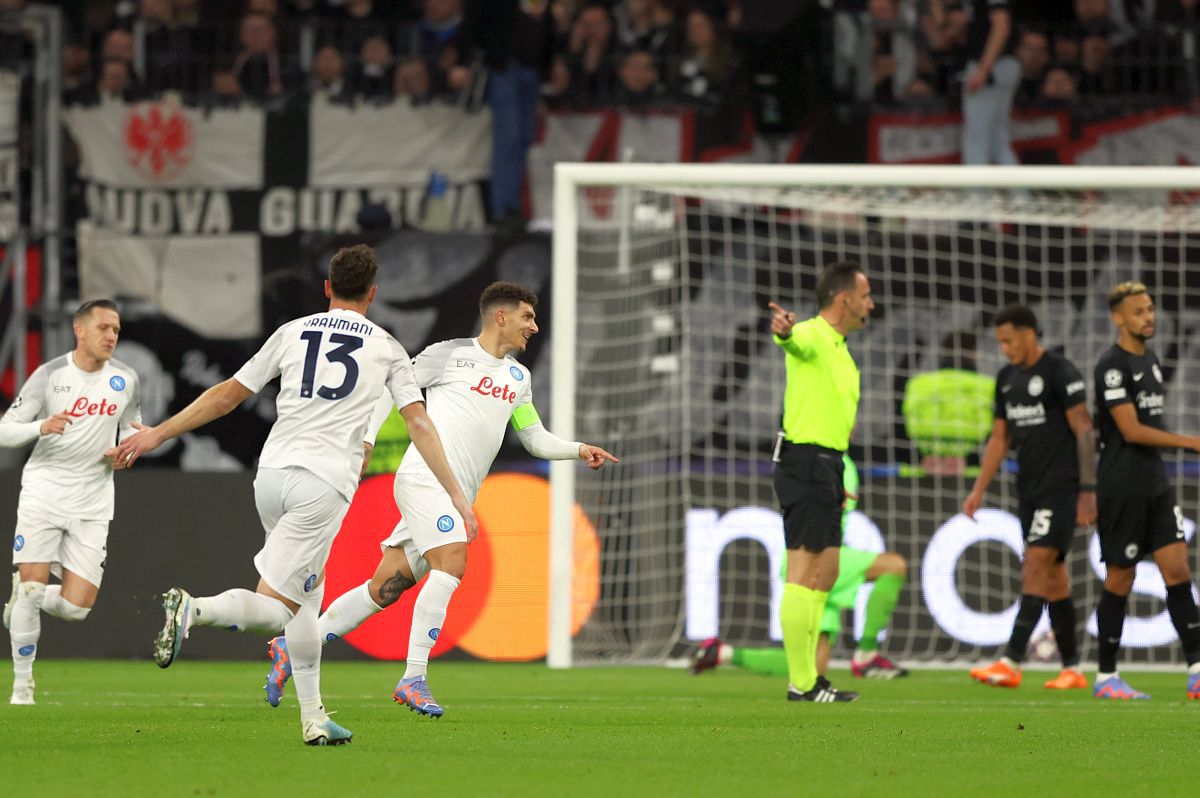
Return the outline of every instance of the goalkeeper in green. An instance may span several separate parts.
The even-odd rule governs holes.
[[[842,546],[839,552],[838,578],[830,592],[820,624],[815,664],[820,677],[826,676],[832,640],[841,632],[841,611],[854,608],[859,587],[867,582],[875,582],[867,605],[864,632],[851,661],[851,672],[856,677],[893,678],[907,675],[908,671],[896,665],[878,652],[878,636],[890,620],[907,575],[907,561],[895,552],[876,553]],[[701,642],[691,659],[690,672],[697,674],[719,665],[732,664],[766,675],[785,677],[788,673],[786,654],[782,647],[754,648],[729,646],[716,637]],[[841,525],[844,532],[850,515],[856,507],[859,488],[859,472],[848,456],[844,456],[844,484],[846,497]]]

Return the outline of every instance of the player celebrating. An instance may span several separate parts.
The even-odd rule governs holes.
[[[193,625],[275,633],[287,628],[300,702],[303,741],[313,746],[349,742],[351,733],[328,718],[321,701],[319,685],[320,646],[317,634],[324,564],[357,485],[363,454],[362,440],[374,405],[385,388],[406,421],[416,449],[420,451],[465,530],[473,535],[477,527],[469,502],[448,466],[438,433],[425,412],[408,355],[393,337],[364,317],[375,294],[376,258],[371,248],[361,245],[340,250],[331,260],[325,290],[330,310],[284,323],[233,377],[211,388],[182,411],[156,427],[142,431],[113,449],[112,457],[130,464],[165,441],[223,416],[279,375],[278,414],[261,453],[255,483],[255,501],[267,538],[254,560],[261,577],[256,592],[236,588],[212,597],[196,598],[176,587],[164,594],[165,626],[153,644],[156,663],[165,668],[171,664]]]
[[[774,486],[783,511],[787,575],[781,607],[781,623],[789,667],[788,700],[820,702],[853,701],[858,695],[839,691],[818,678],[815,661],[820,622],[828,595],[836,581],[841,537],[840,514],[844,497],[842,459],[855,423],[860,389],[860,373],[846,345],[846,334],[863,328],[874,306],[868,279],[856,263],[842,262],[827,266],[817,280],[818,315],[798,324],[795,314],[771,302],[773,340],[785,351],[786,380],[782,436],[776,449]]]
[[[859,587],[868,582],[875,582],[867,605],[863,635],[852,657],[851,670],[853,676],[889,679],[908,675],[908,671],[878,653],[878,637],[889,622],[906,579],[908,570],[907,561],[896,552],[878,553],[842,546],[839,552],[838,577],[829,594],[820,624],[816,655],[817,681],[826,681],[831,645],[841,631],[841,611],[855,607]],[[764,675],[784,676],[788,674],[786,652],[779,647],[756,648],[729,646],[716,637],[702,642],[693,656],[690,669],[694,675],[714,667],[730,663]],[[846,498],[842,515],[842,528],[845,533],[850,516],[857,506],[860,476],[853,462],[847,454],[844,458],[844,487]],[[781,578],[786,579],[786,562]]]
[[[430,345],[413,362],[418,384],[426,391],[430,414],[449,443],[451,468],[471,499],[476,495],[501,445],[506,426],[512,424],[525,448],[536,457],[554,460],[581,459],[593,470],[618,459],[600,447],[558,438],[544,428],[533,404],[530,371],[511,356],[526,349],[530,337],[540,331],[536,322],[537,296],[521,285],[497,281],[484,290],[479,302],[482,327],[479,338],[450,340]],[[388,605],[428,573],[429,577],[414,606],[405,674],[394,690],[393,699],[422,714],[440,718],[444,711],[431,694],[426,679],[429,654],[441,630],[449,601],[466,571],[467,545],[475,536],[464,529],[443,492],[432,479],[423,453],[408,449],[397,472],[394,491],[403,518],[382,545],[383,554],[373,578],[336,599],[320,619],[320,640],[324,642],[343,636]],[[266,683],[267,701],[276,706],[293,668],[289,649],[295,646],[290,636],[272,640],[269,649],[274,663]],[[392,406],[386,398],[377,407],[372,427],[377,428]]]
[[[1100,437],[1098,532],[1107,573],[1097,611],[1099,665],[1093,695],[1105,699],[1147,699],[1151,696],[1133,689],[1119,675],[1116,664],[1128,596],[1132,588],[1137,562],[1148,554],[1154,557],[1166,586],[1166,604],[1188,663],[1187,696],[1200,700],[1200,613],[1192,597],[1192,582],[1181,512],[1158,448],[1179,447],[1200,451],[1200,438],[1166,432],[1163,419],[1165,400],[1164,378],[1156,354],[1145,345],[1155,332],[1155,305],[1144,284],[1124,281],[1109,291],[1108,304],[1119,340],[1100,357],[1094,372]]]
[[[116,303],[103,299],[83,303],[74,314],[73,326],[77,348],[36,368],[0,422],[0,446],[17,447],[38,440],[23,471],[13,549],[13,593],[3,612],[4,626],[10,629],[14,674],[11,704],[34,704],[33,667],[41,628],[40,611],[68,621],[84,621],[96,601],[104,570],[108,529],[114,508],[113,470],[102,455],[123,435],[132,433],[141,420],[138,377],[129,367],[111,358],[121,330]],[[61,578],[61,585],[48,585],[51,571]]]
[[[979,474],[963,505],[963,513],[972,519],[1010,447],[1017,450],[1019,513],[1026,544],[1022,565],[1022,596],[1010,640],[1000,661],[970,671],[971,677],[985,685],[1019,687],[1022,677],[1020,669],[1031,636],[1046,603],[1064,669],[1044,686],[1053,689],[1086,689],[1087,681],[1078,668],[1076,617],[1065,560],[1077,525],[1088,527],[1096,520],[1093,427],[1086,405],[1086,383],[1077,369],[1061,355],[1045,350],[1039,341],[1037,319],[1028,307],[1013,304],[997,313],[993,321],[1000,348],[1010,362],[997,374],[993,429],[983,455]]]

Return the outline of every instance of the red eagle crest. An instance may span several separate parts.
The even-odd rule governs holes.
[[[135,105],[129,112],[124,125],[124,142],[131,165],[146,177],[155,180],[168,180],[178,175],[192,159],[194,139],[192,123],[182,108],[165,103]]]

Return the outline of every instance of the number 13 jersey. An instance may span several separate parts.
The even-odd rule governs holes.
[[[281,326],[233,377],[256,394],[274,377],[280,376],[280,388],[276,402],[277,416],[259,458],[259,468],[302,467],[322,479],[351,500],[356,489],[363,455],[362,443],[375,403],[386,386],[399,409],[422,399],[407,352],[389,333],[356,312],[340,308],[294,320]]]

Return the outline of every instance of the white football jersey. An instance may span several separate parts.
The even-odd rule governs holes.
[[[363,456],[362,443],[374,404],[386,386],[397,408],[422,401],[407,352],[388,332],[354,311],[337,309],[290,321],[280,327],[233,377],[255,393],[276,376],[280,376],[277,415],[259,459],[260,468],[302,467],[319,477],[351,500],[354,495]]]
[[[413,361],[417,382],[425,391],[428,414],[438,430],[451,470],[469,499],[473,501],[499,450],[511,417],[518,408],[533,402],[530,370],[511,357],[497,358],[485,351],[474,338],[462,338],[433,344],[420,353]],[[409,446],[396,473],[432,475],[429,467],[415,446]]]
[[[141,422],[138,377],[128,366],[111,358],[96,372],[85,372],[76,366],[71,352],[45,363],[34,371],[0,422],[0,444],[17,447],[37,438],[37,443],[22,472],[21,510],[43,510],[72,519],[112,520],[114,510],[112,467],[102,454],[135,431],[131,424]],[[39,436],[43,419],[60,412],[67,412],[74,418],[61,435]]]

